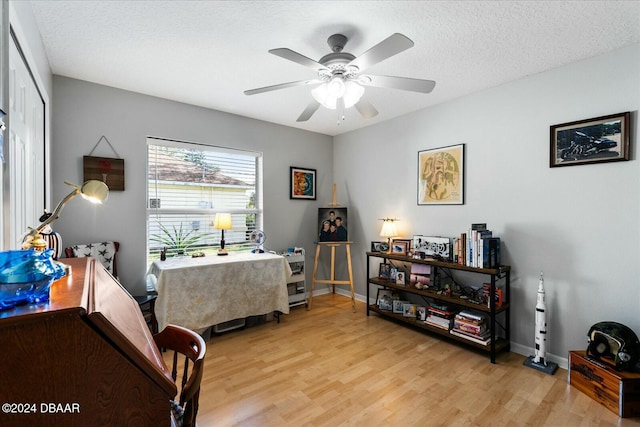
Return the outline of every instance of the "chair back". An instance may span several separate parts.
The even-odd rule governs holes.
[[[116,256],[120,246],[119,242],[111,241],[94,243],[84,244],[79,244],[65,248],[65,254],[67,258],[84,257],[93,257],[99,261],[114,277],[118,278],[117,267],[117,258]]]
[[[180,414],[177,415],[179,425],[186,427],[194,427],[196,423],[196,417],[198,412],[200,387],[203,373],[206,345],[203,339],[198,333],[180,326],[168,324],[161,332],[153,336],[155,342],[159,349],[165,349],[173,352],[171,372],[173,378],[180,393],[178,403],[182,418],[180,423]]]

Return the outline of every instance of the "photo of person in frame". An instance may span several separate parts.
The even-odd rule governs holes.
[[[347,208],[343,207],[334,207],[330,208],[319,208],[318,216],[319,222],[318,242],[337,241],[348,241],[347,222]]]

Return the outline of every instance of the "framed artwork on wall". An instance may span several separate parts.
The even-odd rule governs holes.
[[[124,159],[116,158],[97,157],[89,156],[83,156],[83,178],[85,182],[88,180],[96,180],[103,181],[108,187],[110,191],[125,191]]]
[[[290,168],[290,199],[316,200],[316,169],[303,168],[292,166]]]
[[[465,144],[451,146],[420,151],[418,153],[418,191],[418,205],[459,205],[464,204],[464,166]]]
[[[605,116],[555,125],[550,126],[550,167],[556,167],[629,160],[630,122],[630,112]]]

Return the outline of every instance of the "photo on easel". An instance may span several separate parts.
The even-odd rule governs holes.
[[[348,236],[347,211],[347,207],[331,207],[327,208],[318,208],[318,220],[319,224],[318,241],[320,242],[343,241],[348,241]]]

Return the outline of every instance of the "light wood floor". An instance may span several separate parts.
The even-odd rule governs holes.
[[[553,377],[522,365],[525,357],[512,353],[500,353],[495,364],[491,364],[488,355],[397,324],[371,313],[367,318],[364,303],[357,303],[357,313],[352,312],[349,298],[334,294],[314,297],[312,310],[308,311],[303,307],[293,309],[277,325],[276,321],[212,337],[208,342],[198,418],[198,426],[534,426],[638,426],[640,419],[621,419],[567,383],[567,370],[559,369]]]

